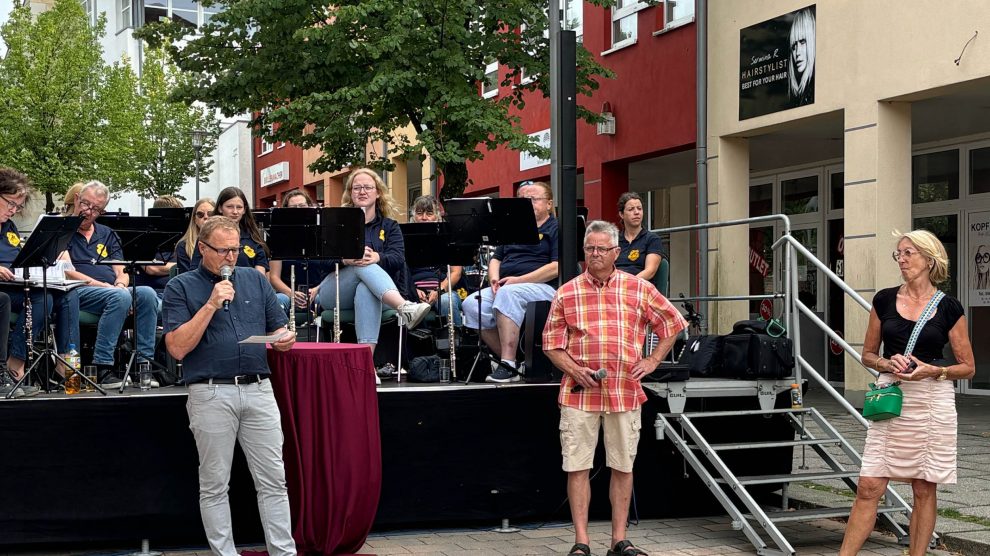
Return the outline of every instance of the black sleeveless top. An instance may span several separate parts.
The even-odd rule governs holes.
[[[923,327],[912,354],[920,360],[928,364],[943,358],[943,349],[949,341],[949,332],[964,313],[963,307],[957,299],[946,295],[938,304],[936,313]],[[906,320],[898,312],[896,306],[896,297],[899,287],[894,287],[881,290],[874,295],[873,306],[881,322],[883,355],[887,359],[896,354],[903,354],[916,321]]]

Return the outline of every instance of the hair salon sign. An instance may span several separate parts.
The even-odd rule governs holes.
[[[814,103],[815,86],[816,34],[816,5],[807,7],[740,30],[740,55],[739,116],[741,120]]]

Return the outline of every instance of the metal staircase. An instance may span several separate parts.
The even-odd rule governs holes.
[[[818,410],[810,407],[795,409],[774,409],[774,403],[778,395],[789,390],[791,383],[803,384],[803,374],[812,379],[834,398],[866,428],[869,423],[800,354],[799,314],[804,315],[862,365],[861,355],[833,331],[792,293],[797,291],[796,259],[799,253],[868,312],[871,306],[791,235],[789,219],[782,214],[763,217],[654,230],[659,233],[685,232],[774,221],[782,222],[783,234],[773,245],[774,250],[783,250],[783,292],[764,295],[734,296],[705,296],[682,299],[713,302],[783,299],[787,332],[794,344],[796,368],[793,379],[777,380],[692,379],[685,382],[643,384],[667,400],[671,413],[658,414],[654,425],[658,440],[669,439],[732,519],[732,526],[742,531],[760,555],[795,555],[795,550],[777,525],[782,523],[848,516],[852,506],[795,510],[789,508],[788,491],[789,484],[807,481],[838,480],[855,493],[861,460],[860,454]],[[750,450],[757,458],[760,450],[787,447],[802,450],[803,458],[811,451],[824,463],[822,471],[811,471],[803,463],[795,473],[759,475],[737,475],[723,457],[727,452]],[[789,439],[713,443],[706,439],[699,424],[714,418],[738,418],[755,415],[770,419],[786,419],[795,434]],[[893,516],[903,514],[910,520],[911,507],[890,485],[877,512],[879,521],[897,535],[900,544],[908,545],[908,534]],[[687,398],[735,397],[754,396],[759,399],[759,410],[685,412]],[[780,485],[782,507],[772,508],[761,505],[751,492],[757,485],[765,492],[767,485]],[[849,462],[840,461],[834,453],[840,449]]]

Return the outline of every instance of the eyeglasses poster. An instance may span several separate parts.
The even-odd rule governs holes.
[[[969,306],[990,306],[990,211],[984,212],[971,213],[969,217],[968,230],[969,260],[971,264],[962,266],[963,268],[967,266],[971,269],[969,273]]]
[[[740,30],[740,68],[739,119],[743,120],[814,103],[815,99],[816,21],[816,5],[810,6]]]

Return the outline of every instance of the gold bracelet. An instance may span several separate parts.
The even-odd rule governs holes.
[[[948,368],[943,366],[940,369],[941,372],[937,378],[937,380],[942,381],[946,380],[948,377]]]
[[[874,364],[875,369],[879,372],[884,372],[881,368],[881,363],[884,359],[881,355],[875,362],[875,366]]]

